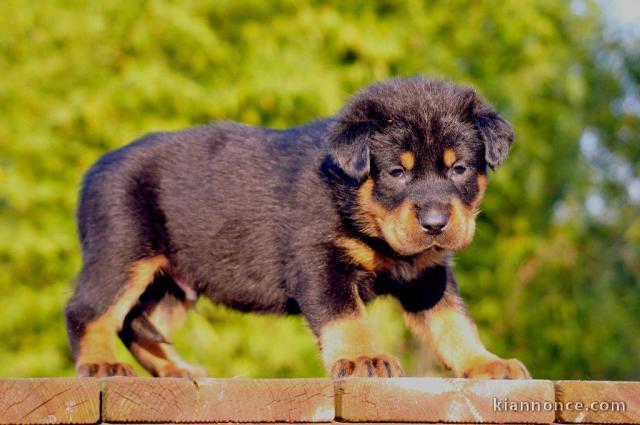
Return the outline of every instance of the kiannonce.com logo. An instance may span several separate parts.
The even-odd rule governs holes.
[[[594,401],[590,402],[574,401],[554,401],[556,402],[546,401],[524,400],[519,401],[506,398],[500,399],[494,396],[493,401],[493,410],[496,412],[527,412],[550,411],[588,411],[611,412],[626,412],[626,403],[623,401]]]

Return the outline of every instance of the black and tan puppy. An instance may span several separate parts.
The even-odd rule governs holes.
[[[293,129],[275,130],[222,122],[178,132],[153,134],[102,157],[86,175],[78,209],[79,231],[85,260],[77,288],[66,309],[68,333],[79,376],[132,375],[132,368],[117,361],[114,346],[117,334],[146,369],[156,376],[198,376],[204,372],[185,363],[170,343],[171,333],[198,295],[243,311],[303,315],[318,340],[324,364],[332,376],[400,376],[403,370],[396,359],[375,349],[364,305],[378,295],[394,296],[403,307],[408,325],[433,349],[442,363],[460,377],[527,378],[529,374],[520,361],[499,358],[484,347],[458,293],[449,260],[450,252],[464,249],[474,237],[476,211],[486,188],[488,167],[494,168],[505,159],[513,139],[513,128],[469,88],[420,78],[396,79],[371,86],[358,93],[336,116]]]

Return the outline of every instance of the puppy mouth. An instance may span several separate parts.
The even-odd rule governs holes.
[[[436,237],[423,233],[416,233],[400,228],[396,228],[389,232],[384,232],[384,238],[389,245],[394,251],[403,256],[411,256],[420,254],[429,251],[433,251],[446,249],[442,244],[437,241]]]
[[[400,226],[391,229],[387,228],[382,231],[384,239],[394,251],[403,256],[413,256],[430,251],[437,252],[446,250],[455,251],[459,251],[465,248],[470,243],[473,236],[473,230],[467,231],[468,225],[463,229],[452,229],[436,235],[432,235],[415,228],[404,228]]]
[[[431,251],[442,251],[448,248],[445,247],[435,242],[434,242],[424,249],[422,252]]]
[[[429,253],[436,253],[441,252],[447,249],[436,245],[431,245],[430,247],[422,249],[418,249],[396,248],[392,248],[396,253],[402,257],[413,257]]]
[[[436,243],[432,243],[426,247],[422,249],[417,251],[413,250],[406,250],[407,254],[403,254],[399,252],[402,255],[414,256],[431,252],[440,252],[449,249],[445,247]]]

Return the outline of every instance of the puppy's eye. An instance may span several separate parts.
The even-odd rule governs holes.
[[[388,173],[389,175],[394,178],[402,178],[405,176],[405,172],[404,168],[400,167],[394,167],[390,169],[389,168]]]
[[[466,172],[467,168],[467,167],[461,164],[458,164],[453,166],[453,170],[455,174],[460,175],[464,174]]]

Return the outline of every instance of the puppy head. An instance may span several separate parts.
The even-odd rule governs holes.
[[[514,136],[512,126],[488,104],[481,100],[472,89],[438,80],[427,80],[420,78],[396,79],[370,86],[355,96],[336,117],[330,132],[330,154],[334,162],[350,182],[358,187],[352,219],[362,232],[370,236],[384,239],[394,251],[401,255],[414,255],[429,249],[461,250],[471,242],[475,231],[475,216],[486,187],[486,169],[498,166],[505,160]]]

